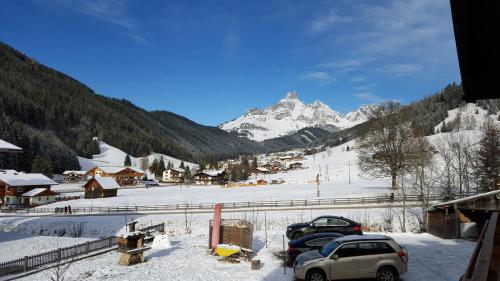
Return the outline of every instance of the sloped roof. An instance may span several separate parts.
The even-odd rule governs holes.
[[[0,174],[18,174],[19,172],[15,170],[11,169],[0,169]]]
[[[96,180],[103,189],[117,189],[120,187],[113,177],[95,177],[94,179]]]
[[[500,190],[496,190],[488,192],[487,192],[471,196],[454,200],[449,201],[433,205],[433,207],[444,207],[456,204],[464,203],[470,201],[477,200],[475,199],[480,199],[486,197],[496,196],[500,196]]]
[[[66,171],[65,171],[61,174],[65,175],[73,173],[77,174],[82,175],[86,174],[86,171],[85,171],[70,170]]]
[[[169,169],[172,170],[176,171],[180,173],[184,173],[185,171],[185,169],[179,168],[173,168]]]
[[[22,149],[21,148],[16,146],[1,139],[0,140],[0,152],[20,151],[22,151]]]
[[[144,173],[145,172],[138,168],[129,166],[96,166],[98,167],[94,167],[93,169],[97,168],[105,172],[105,173],[112,174],[118,173],[126,169],[130,169],[135,171],[139,173]]]
[[[56,193],[47,188],[35,188],[31,190],[22,194],[21,196],[24,197],[31,197],[36,196],[43,192],[47,190],[51,191],[51,194],[52,192],[54,196]]]
[[[201,173],[204,173],[210,176],[214,177],[218,176],[224,172],[224,170],[205,170]]]
[[[0,174],[0,180],[10,186],[26,186],[49,185],[57,185],[59,184],[42,174],[37,173],[15,174]]]

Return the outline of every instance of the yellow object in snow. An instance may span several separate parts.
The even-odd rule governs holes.
[[[218,244],[215,251],[218,256],[224,257],[228,257],[235,254],[240,252],[241,251],[240,247],[236,245],[224,244]]]

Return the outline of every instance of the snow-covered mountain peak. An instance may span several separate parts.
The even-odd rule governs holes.
[[[365,106],[345,116],[338,112],[332,109],[321,101],[317,100],[310,104],[306,104],[300,100],[297,92],[292,91],[287,93],[285,97],[280,100],[275,104],[263,109],[252,109],[242,116],[219,126],[222,129],[230,132],[234,132],[257,141],[261,141],[294,133],[301,129],[309,127],[317,127],[332,131],[350,127],[366,121],[371,117],[372,111],[376,108],[372,106]]]

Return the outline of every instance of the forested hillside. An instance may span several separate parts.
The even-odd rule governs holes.
[[[178,158],[195,161],[221,154],[237,154],[261,149],[259,144],[239,138],[214,127],[203,126],[169,112],[148,112],[127,101],[110,98],[96,94],[89,88],[68,76],[40,64],[10,47],[0,43],[0,138],[15,143],[26,151],[22,155],[1,156],[0,167],[9,167],[30,172],[33,158],[39,156],[51,162],[55,171],[59,172],[68,169],[78,169],[77,155],[88,157],[99,152],[96,144],[92,140],[93,135],[133,155],[145,155],[153,151],[171,155]]]

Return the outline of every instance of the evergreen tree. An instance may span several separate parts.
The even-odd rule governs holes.
[[[179,166],[179,168],[184,169],[185,167],[185,165],[183,161],[182,160]]]
[[[31,172],[36,173],[41,173],[50,178],[53,176],[53,170],[51,162],[49,159],[40,156],[36,156],[33,161]]]
[[[497,189],[500,187],[500,133],[499,129],[495,126],[491,120],[487,121],[484,127],[479,149],[477,153],[478,164],[477,167],[477,172],[479,179],[480,189],[485,192]]]
[[[161,177],[163,176],[163,172],[166,170],[165,163],[163,157],[161,157],[160,161],[158,163],[157,173],[155,174],[157,177]]]
[[[155,177],[157,177],[159,165],[159,163],[157,159],[154,159],[149,169],[151,173],[155,175]]]
[[[131,159],[129,155],[127,154],[124,161],[124,166],[131,166]]]
[[[189,166],[187,165],[185,168],[184,177],[186,181],[188,181],[192,179],[192,176],[191,171]]]

